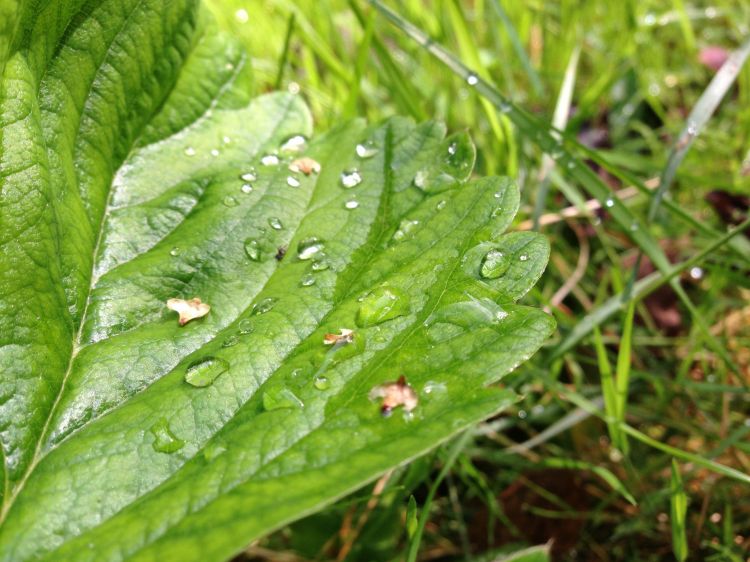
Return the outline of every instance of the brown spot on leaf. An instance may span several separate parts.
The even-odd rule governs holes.
[[[340,330],[340,334],[336,334],[328,333],[324,335],[324,344],[327,345],[343,344],[352,343],[354,339],[354,334],[353,330],[344,328]]]
[[[280,246],[277,250],[277,252],[275,256],[276,261],[281,261],[284,257],[285,256],[287,251],[287,247],[285,246]]]
[[[406,412],[410,412],[415,409],[418,403],[418,397],[415,391],[406,381],[404,375],[401,375],[397,381],[384,383],[373,388],[369,394],[370,399],[373,400],[378,398],[382,398],[381,412],[384,417],[389,416],[396,407],[402,406]]]
[[[318,162],[311,158],[307,157],[302,157],[291,162],[289,166],[289,170],[295,172],[300,172],[306,175],[310,175],[312,173],[318,174],[321,170],[321,166]]]
[[[204,317],[210,310],[211,306],[203,302],[198,297],[188,300],[176,298],[169,299],[166,304],[169,309],[179,313],[179,322],[180,326],[184,326],[188,322],[196,318]]]

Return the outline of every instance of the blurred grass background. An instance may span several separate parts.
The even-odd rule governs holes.
[[[477,75],[546,126],[519,127],[513,113],[501,112],[462,76],[454,74],[363,0],[208,0],[221,26],[242,40],[251,56],[254,94],[284,88],[304,96],[314,113],[317,132],[357,116],[374,122],[395,114],[446,121],[450,131],[469,130],[478,148],[477,175],[511,175],[522,186],[522,204],[515,228],[538,227],[551,238],[553,251],[549,269],[526,303],[547,307],[560,323],[557,336],[532,362],[504,381],[526,396],[513,413],[487,422],[442,450],[384,477],[375,485],[250,547],[240,560],[495,560],[504,552],[553,539],[554,560],[750,560],[750,485],[740,477],[750,472],[750,244],[742,233],[726,244],[719,236],[747,219],[750,202],[750,65],[744,66],[706,127],[698,132],[654,221],[648,220],[650,201],[673,148],[681,149],[681,131],[690,130],[689,115],[729,52],[740,47],[750,33],[750,2],[725,1],[417,0],[385,3],[467,64]],[[609,198],[593,199],[588,185],[543,153],[551,122],[563,131],[574,162],[595,171],[597,183],[635,218],[629,228],[617,218]],[[661,283],[658,290],[632,298],[632,308],[618,306],[595,328],[592,321],[609,299],[628,299],[632,271]],[[647,255],[660,250],[672,264],[683,264],[671,288]],[[632,234],[636,229],[656,246],[650,250]],[[414,530],[420,518],[425,530],[416,546]]]

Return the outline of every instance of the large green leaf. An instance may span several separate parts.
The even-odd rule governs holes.
[[[224,560],[248,541],[319,508],[513,402],[511,391],[489,386],[535,352],[552,330],[553,321],[542,312],[514,304],[542,274],[550,250],[543,237],[526,233],[503,234],[518,207],[518,190],[508,179],[490,178],[467,183],[475,152],[466,134],[446,138],[441,125],[394,119],[376,127],[353,121],[314,138],[293,155],[281,149],[292,135],[311,136],[311,116],[298,96],[275,94],[248,99],[248,61],[235,44],[212,31],[196,2],[184,0],[53,0],[21,3],[0,0],[0,365],[0,433],[4,477],[0,560]],[[383,418],[369,390],[404,373],[420,398],[416,410]],[[180,327],[166,300],[197,297],[212,306],[209,314]],[[289,161],[303,154],[321,164],[320,174],[291,173]],[[326,347],[324,334],[354,329],[354,343]]]

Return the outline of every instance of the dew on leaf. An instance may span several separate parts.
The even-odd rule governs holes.
[[[300,181],[296,178],[292,176],[288,176],[286,180],[287,185],[291,187],[296,188],[300,187]]]
[[[404,219],[399,224],[398,230],[394,233],[393,238],[394,241],[401,241],[405,239],[413,232],[414,232],[419,225],[420,224],[418,220],[414,220]]]
[[[266,297],[254,305],[251,312],[251,315],[257,315],[264,314],[272,310],[274,306],[278,299],[271,297]]]
[[[252,168],[251,169],[241,175],[240,178],[241,179],[246,182],[251,182],[256,181],[257,177],[256,169]]]
[[[207,443],[203,450],[203,456],[205,460],[210,461],[214,460],[222,454],[227,450],[226,446],[219,442],[215,443]]]
[[[239,343],[239,337],[235,335],[231,335],[227,337],[226,337],[222,343],[222,347],[226,348],[231,347]]]
[[[359,204],[359,202],[355,200],[349,200],[345,202],[345,208],[351,210],[358,208]]]
[[[241,335],[247,335],[253,332],[254,328],[251,320],[246,318],[239,321],[238,326],[238,333]]]
[[[408,297],[397,288],[388,286],[381,286],[368,294],[363,298],[357,313],[356,321],[358,326],[363,327],[373,326],[409,313],[410,309],[410,302]]]
[[[211,156],[213,157],[217,157],[220,155],[220,151],[217,149],[212,149],[210,152]]]
[[[482,259],[480,267],[480,275],[486,279],[495,279],[504,275],[509,268],[511,264],[509,257],[501,251],[496,249],[492,249]]]
[[[307,274],[302,277],[300,281],[300,285],[304,287],[308,287],[313,285],[317,282],[316,281],[315,277],[311,274]]]
[[[270,411],[280,409],[296,408],[300,409],[304,407],[304,403],[288,388],[284,388],[282,389],[271,389],[264,392],[262,397],[262,401],[264,409]]]
[[[473,86],[477,85],[479,80],[477,75],[475,73],[471,73],[467,75],[466,80],[466,81],[469,86]]]
[[[323,243],[316,237],[310,237],[299,241],[297,249],[299,260],[308,260],[316,256],[323,248]]]
[[[259,261],[261,257],[261,253],[260,246],[259,242],[255,239],[247,239],[244,243],[244,249],[246,254],[251,260],[255,261]]]
[[[519,256],[519,260],[523,262],[527,261],[529,258],[530,257],[526,254],[522,254]]]
[[[224,144],[230,144],[232,141],[232,139],[228,136],[223,136],[222,140]]]
[[[283,229],[283,225],[280,219],[276,217],[272,217],[268,219],[268,223],[272,228],[276,230],[280,230]]]
[[[227,207],[233,207],[238,206],[239,202],[237,198],[231,195],[227,195],[223,200],[223,204]]]
[[[325,390],[330,387],[330,383],[327,377],[320,375],[316,375],[313,382],[314,387],[318,390]]]
[[[360,184],[362,180],[362,176],[357,169],[352,169],[342,172],[340,179],[341,183],[344,188],[352,188]]]
[[[447,201],[445,200],[440,200],[436,205],[436,210],[438,210],[439,211],[444,209],[447,205]]]
[[[192,157],[193,156],[196,154],[196,149],[190,146],[188,148],[187,146],[184,150],[185,155]]]
[[[247,194],[251,193],[253,190],[253,186],[248,183],[246,183],[242,185],[241,188],[242,193]]]
[[[263,166],[275,166],[279,164],[279,159],[277,155],[273,154],[267,154],[262,157],[260,161]]]
[[[180,326],[183,326],[191,320],[205,316],[209,312],[211,307],[207,303],[203,303],[199,297],[187,300],[178,298],[169,299],[166,304],[169,309],[178,313]]]
[[[185,381],[195,387],[206,387],[211,385],[218,377],[229,369],[229,363],[223,359],[212,357],[208,357],[199,360],[189,365],[185,373]]]
[[[295,135],[290,137],[283,142],[280,147],[280,151],[290,153],[295,152],[299,152],[305,148],[306,144],[306,138],[302,135]]]
[[[181,252],[181,250],[180,248],[175,246],[170,250],[169,254],[174,257],[178,256]]]
[[[614,198],[607,198],[605,201],[605,205],[607,208],[611,208],[613,207],[615,203],[613,199]]]
[[[330,267],[327,261],[321,258],[321,259],[312,260],[311,269],[313,272],[317,272],[326,270]]]
[[[166,418],[162,417],[154,424],[150,427],[150,431],[154,437],[152,445],[155,451],[170,454],[180,450],[186,443],[177,437],[172,431]]]
[[[366,159],[371,158],[376,155],[379,151],[374,141],[368,140],[369,141],[364,141],[356,145],[355,151],[358,157],[362,159]]]

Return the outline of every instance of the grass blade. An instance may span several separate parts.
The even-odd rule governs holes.
[[[688,553],[686,530],[687,496],[685,491],[677,462],[673,458],[671,470],[670,498],[671,516],[670,518],[672,530],[672,543],[674,556],[680,562],[686,560]]]

